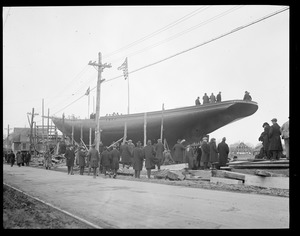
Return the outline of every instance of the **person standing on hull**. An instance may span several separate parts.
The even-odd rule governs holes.
[[[97,145],[93,144],[91,149],[89,150],[88,155],[88,160],[90,165],[90,168],[94,169],[93,170],[93,178],[97,178],[96,177],[97,168],[99,167],[100,158],[100,155],[98,151],[95,148],[95,146]]]
[[[209,103],[209,98],[207,94],[208,93],[205,93],[202,99],[203,99],[203,104],[205,104]]]
[[[159,171],[160,169],[161,164],[162,166],[163,154],[163,153],[165,149],[161,139],[158,139],[158,142],[155,147],[156,156],[155,156],[157,160],[157,165]]]
[[[78,152],[78,163],[80,170],[80,175],[83,175],[85,166],[86,165],[85,160],[85,155],[86,157],[84,150],[85,149],[81,146]]]
[[[247,91],[246,90],[243,98],[243,100],[248,101],[252,101],[252,98],[249,92]]]
[[[68,170],[68,176],[69,174],[74,175],[73,170],[75,158],[75,153],[73,149],[72,145],[68,145],[66,151],[64,155],[66,159],[66,163]]]
[[[102,156],[101,159],[101,166],[102,164],[104,176],[109,175],[109,177],[111,177],[111,173],[110,175],[111,169],[111,157],[110,153],[107,149],[107,147],[104,147],[103,151],[101,155]]]
[[[282,139],[284,139],[285,149],[286,153],[286,157],[289,161],[289,120],[283,124],[280,129],[282,135]]]
[[[222,140],[222,142],[218,144],[217,151],[218,149],[219,157],[219,167],[226,166],[228,162],[229,147],[227,143],[224,141],[226,141],[226,137],[223,137]]]
[[[155,153],[154,146],[153,148],[151,140],[148,140],[147,143],[148,144],[144,147],[143,152],[145,159],[145,167],[147,171],[147,175],[148,179],[150,179],[151,173],[151,169],[154,169],[155,167],[154,161]]]
[[[269,149],[271,156],[271,160],[279,160],[281,154],[283,150],[280,137],[281,133],[280,131],[280,127],[277,123],[277,119],[275,118],[274,118],[270,121],[272,121],[272,126],[270,127],[269,134],[269,141],[270,139]]]
[[[178,139],[176,144],[175,144],[173,148],[174,152],[174,160],[176,164],[179,164],[183,162],[183,160],[185,148],[181,142],[181,141],[182,140]]]
[[[201,105],[200,100],[200,98],[199,95],[195,101],[195,104],[196,106]]]
[[[133,151],[133,168],[135,171],[135,178],[140,178],[140,171],[142,170],[143,164],[144,155],[142,146],[140,141],[139,140],[136,144],[136,146]]]
[[[208,169],[209,156],[210,152],[210,147],[208,143],[207,142],[208,138],[206,137],[204,137],[201,145],[202,153],[201,157],[201,161],[203,164],[203,169],[206,170]]]
[[[119,169],[120,153],[116,148],[116,145],[113,145],[113,149],[110,153],[111,157],[111,168],[113,172],[113,178],[116,178],[117,174],[117,170]]]
[[[214,94],[212,92],[210,98],[210,103],[215,103],[216,102],[216,98]]]
[[[216,97],[216,102],[221,102],[221,92],[219,92]]]

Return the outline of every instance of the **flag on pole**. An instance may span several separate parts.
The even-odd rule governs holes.
[[[90,91],[90,87],[89,87],[86,92],[85,95],[89,95]]]
[[[118,66],[118,70],[123,70],[123,73],[125,80],[128,78],[128,69],[127,56],[123,64],[119,67]]]

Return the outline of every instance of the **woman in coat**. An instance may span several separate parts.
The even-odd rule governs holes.
[[[218,154],[217,145],[216,147],[216,142],[215,138],[212,138],[209,144],[210,148],[210,151],[209,160],[211,164],[218,162],[219,162]]]
[[[188,169],[193,169],[194,167],[195,158],[194,157],[194,152],[193,148],[189,145],[188,144],[186,151],[186,161],[188,164]]]
[[[174,152],[174,160],[176,164],[184,162],[183,161],[183,160],[185,148],[181,142],[180,143],[180,139],[179,139],[176,144],[175,144],[173,148]]]
[[[74,175],[73,170],[74,163],[75,159],[75,153],[71,145],[68,145],[68,146],[64,155],[66,159],[66,164],[68,168],[68,176],[69,174]]]
[[[207,137],[205,137],[204,136],[203,141],[201,145],[202,153],[201,157],[201,161],[203,164],[204,165],[203,168],[205,171],[208,167],[209,157],[210,151],[210,147],[208,143],[207,142]]]
[[[123,167],[124,169],[125,165],[128,165],[128,167],[131,163],[131,154],[130,149],[127,143],[126,144],[126,140],[125,143],[121,145],[120,151],[121,149],[121,154]]]
[[[117,174],[117,170],[119,169],[119,165],[120,157],[121,156],[119,151],[117,150],[115,145],[113,145],[113,149],[110,153],[111,157],[111,168],[113,172],[113,178],[116,178]]]
[[[92,168],[93,168],[93,178],[96,178],[96,173],[97,169],[99,166],[100,159],[100,155],[98,151],[98,150],[95,149],[95,144],[93,144],[91,149],[89,150],[88,155],[89,167]]]
[[[140,178],[140,171],[142,170],[143,164],[143,160],[144,158],[142,146],[140,141],[138,141],[136,145],[137,145],[133,150],[133,168],[135,171],[135,178]]]
[[[86,164],[85,160],[86,154],[85,156],[84,148],[82,147],[80,147],[78,153],[78,164],[80,168],[80,175],[83,175],[85,166]]]
[[[152,140],[148,140],[147,145],[144,147],[143,152],[145,159],[145,166],[147,171],[147,175],[150,180],[151,170],[151,169],[155,168],[154,158],[155,156],[155,151],[151,141]]]

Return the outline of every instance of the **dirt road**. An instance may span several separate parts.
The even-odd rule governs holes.
[[[3,178],[4,182],[20,189],[90,222],[104,228],[289,228],[289,198],[254,194],[236,193],[158,184],[105,178],[101,176],[95,179],[90,176],[70,175],[60,172],[28,167],[11,167],[4,164],[3,169],[4,173]]]

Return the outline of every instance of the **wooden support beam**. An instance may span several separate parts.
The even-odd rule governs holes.
[[[212,170],[212,176],[214,177],[227,178],[240,180],[244,181],[245,179],[245,175],[243,174],[236,173],[234,172],[218,170]]]
[[[243,184],[243,181],[242,180],[232,179],[227,178],[215,177],[211,177],[210,182],[212,183],[219,184],[217,183],[230,184]]]
[[[91,148],[92,132],[92,128],[90,128],[89,131],[89,148]]]
[[[268,188],[272,188],[289,189],[289,177],[266,177],[251,175],[245,175],[245,180],[244,185],[249,185],[263,187]]]

